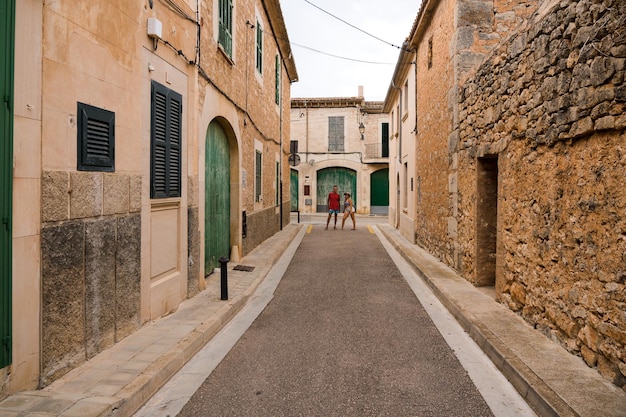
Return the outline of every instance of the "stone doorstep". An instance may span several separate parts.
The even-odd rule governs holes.
[[[477,300],[468,300],[468,296],[460,297],[458,287],[472,285],[440,262],[414,245],[408,244],[398,232],[385,225],[379,229],[433,290],[442,303],[522,396],[540,416],[569,417],[595,417],[599,415],[606,417],[626,417],[626,394],[611,386],[597,373],[561,347],[529,327],[519,316],[490,299],[498,311],[497,318],[480,309],[480,305],[471,305]],[[507,336],[513,326],[523,333],[526,339],[534,340],[532,347],[511,342]],[[506,315],[508,327],[500,332],[502,315]],[[482,304],[488,296],[474,292]],[[554,367],[555,361],[560,362],[562,367]],[[532,350],[525,354],[524,348]]]

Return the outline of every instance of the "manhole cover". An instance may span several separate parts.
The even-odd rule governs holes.
[[[255,267],[242,265],[237,265],[232,269],[235,270],[249,272],[253,271]]]

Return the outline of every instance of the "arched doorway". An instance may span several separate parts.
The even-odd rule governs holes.
[[[316,205],[317,212],[328,212],[327,199],[328,193],[332,191],[333,185],[337,185],[339,194],[341,195],[345,192],[349,192],[354,203],[358,208],[357,187],[357,178],[356,171],[347,168],[339,167],[333,167],[320,170],[317,173],[317,196]]]
[[[228,138],[222,126],[215,120],[208,126],[205,151],[205,254],[204,258],[205,270],[205,275],[210,274],[219,264],[219,258],[223,256],[228,257],[230,249],[230,150]]]

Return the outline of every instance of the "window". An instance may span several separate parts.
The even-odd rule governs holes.
[[[110,111],[84,104],[79,102],[77,111],[78,125],[77,166],[77,170],[82,171],[94,171],[115,172],[114,160],[115,140],[115,113]]]
[[[151,113],[151,198],[181,197],[181,163],[182,109],[182,96],[153,80],[152,84]]]
[[[384,157],[389,157],[389,123],[387,123],[383,122],[381,126],[381,145],[382,143],[381,156]]]
[[[280,64],[279,55],[276,55],[275,60],[275,102],[276,104],[280,104]]]
[[[298,141],[296,140],[291,140],[290,143],[290,154],[294,154],[298,153]]]
[[[344,151],[344,116],[330,116],[328,119],[329,125],[328,131],[329,137],[329,151]]]
[[[263,30],[259,21],[257,19],[256,26],[256,69],[260,75],[262,74],[263,60],[262,61],[263,56],[262,51],[263,53]]]
[[[232,15],[233,5],[232,0],[219,0],[219,29],[218,42],[221,46],[228,56],[232,57]]]
[[[429,69],[432,68],[433,62],[433,38],[431,37],[428,41],[428,48],[427,65]]]
[[[280,194],[280,163],[276,161],[276,175],[275,179],[276,183],[275,204],[276,208],[277,207],[279,206]]]
[[[255,202],[261,202],[262,188],[262,153],[258,150],[254,152],[256,153],[255,162]]]
[[[409,93],[409,89],[408,80],[405,82],[404,89],[404,95],[403,99],[404,111],[405,114],[408,113],[409,96],[408,91]]]

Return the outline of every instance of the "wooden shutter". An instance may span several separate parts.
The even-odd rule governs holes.
[[[233,7],[232,0],[219,0],[219,27],[218,42],[222,47],[227,54],[232,57],[232,11]]]
[[[182,128],[182,96],[162,85],[153,81],[152,86],[151,138],[151,198],[181,197],[181,154],[182,146],[181,142]]]
[[[329,126],[328,130],[329,138],[329,151],[344,151],[344,116],[332,116],[328,118]]]
[[[256,68],[260,74],[262,74],[263,60],[262,62],[263,54],[263,31],[259,21],[257,19],[257,25],[256,48]]]
[[[262,153],[256,150],[255,167],[255,201],[257,202],[261,201],[262,185]]]
[[[116,113],[78,102],[78,124],[77,169],[80,171],[96,171],[115,172],[114,158],[115,148],[115,114]]]

